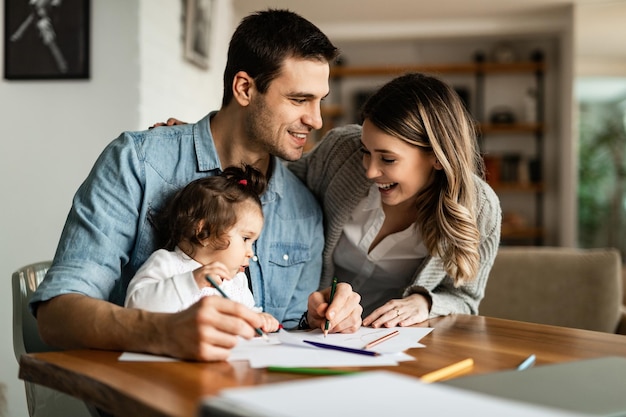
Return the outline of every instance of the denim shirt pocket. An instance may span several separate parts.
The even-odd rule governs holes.
[[[269,259],[268,259],[271,264],[282,267],[289,267],[308,262],[311,258],[309,245],[298,243],[293,243],[279,242],[271,244],[271,249]]]
[[[303,307],[298,304],[303,304],[305,309],[308,292],[304,294],[302,289],[297,289],[303,279],[306,279],[303,273],[311,257],[310,248],[308,245],[300,243],[275,242],[270,245],[271,249],[267,258],[267,265],[268,269],[263,274],[265,282],[265,306],[268,312],[281,320],[284,316],[288,309],[294,307],[289,304],[295,302],[298,308]]]

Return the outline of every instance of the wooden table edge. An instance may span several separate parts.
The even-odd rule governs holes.
[[[43,382],[37,382],[37,384],[65,393],[95,406],[100,409],[117,416],[121,416],[170,417],[167,412],[158,410],[139,400],[119,393],[113,388],[103,382],[97,381],[88,376],[41,360],[34,355],[24,354],[20,357],[18,378],[27,381],[34,380]],[[77,390],[62,381],[69,380],[74,380],[74,384],[82,388]],[[107,400],[99,400],[103,397]]]

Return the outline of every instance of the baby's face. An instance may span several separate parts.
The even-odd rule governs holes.
[[[214,251],[214,261],[222,262],[232,274],[229,278],[231,278],[239,272],[243,272],[249,264],[249,260],[254,254],[253,249],[253,245],[260,235],[264,220],[261,209],[255,204],[246,202],[241,204],[236,208],[237,214],[237,221],[233,227],[227,232],[227,238],[230,243],[226,249]]]

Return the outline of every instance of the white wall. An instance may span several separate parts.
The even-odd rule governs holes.
[[[626,49],[624,45],[626,10],[626,1],[598,1],[596,2],[585,2],[576,6],[574,15],[575,29],[574,33],[577,53],[575,57],[575,76],[580,77],[626,77]]]
[[[192,122],[220,105],[222,86],[221,78],[226,58],[227,44],[233,29],[231,0],[215,0],[210,65],[209,70],[201,70],[183,59],[180,41],[180,0],[92,0],[91,25],[91,78],[87,80],[57,81],[14,81],[0,80],[0,116],[3,125],[0,143],[0,193],[3,203],[0,215],[0,301],[0,332],[6,336],[0,339],[0,384],[7,384],[8,416],[21,417],[27,415],[23,382],[17,378],[18,368],[13,351],[12,335],[12,307],[10,278],[13,271],[26,264],[52,258],[74,193],[104,146],[124,130],[144,129],[155,122],[172,115]],[[4,21],[4,8],[0,8],[0,21]]]
[[[211,34],[208,71],[196,66],[183,58],[183,53],[180,22],[180,10],[181,0],[140,0],[139,16],[140,58],[140,84],[136,86],[140,98],[138,107],[139,127],[143,129],[158,121],[163,121],[173,116],[183,120],[192,122],[201,118],[212,109],[218,109],[222,99],[222,77],[227,55],[228,43],[234,29],[232,8],[229,0],[213,0],[213,18],[211,22]]]

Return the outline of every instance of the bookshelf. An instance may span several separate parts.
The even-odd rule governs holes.
[[[532,53],[532,60],[511,62],[491,62],[478,59],[471,62],[431,64],[335,66],[331,69],[331,81],[336,84],[352,77],[383,77],[388,79],[406,72],[420,72],[443,76],[451,74],[473,78],[475,101],[472,113],[477,122],[477,134],[481,150],[485,150],[485,142],[505,136],[522,141],[535,140],[533,155],[523,155],[513,152],[484,153],[488,181],[501,200],[513,194],[526,200],[534,199],[532,218],[525,219],[514,211],[504,213],[502,232],[502,243],[514,245],[542,245],[545,237],[543,222],[543,199],[545,187],[542,175],[543,158],[542,154],[545,126],[543,112],[545,62],[541,53]],[[536,96],[534,112],[530,120],[514,120],[504,123],[493,122],[485,110],[485,97],[489,88],[485,80],[492,76],[504,77],[521,75],[533,77]],[[345,116],[341,99],[339,104],[325,105],[322,110],[325,130],[332,128]]]

